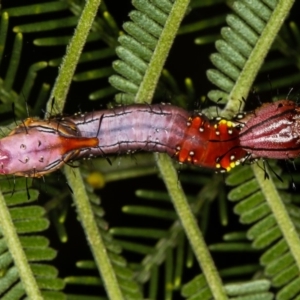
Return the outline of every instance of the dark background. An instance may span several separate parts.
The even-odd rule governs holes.
[[[118,226],[124,226],[168,228],[171,223],[162,221],[153,224],[151,218],[125,216],[121,211],[122,206],[130,204],[141,205],[141,200],[135,197],[135,189],[153,189],[161,191],[165,190],[163,183],[157,176],[152,176],[120,181],[116,183],[110,183],[98,192],[106,213],[105,217],[111,227]],[[206,94],[213,86],[207,79],[205,70],[213,67],[209,59],[209,55],[216,51],[213,44],[198,46],[193,43],[198,34],[192,33],[177,38],[169,56],[165,67],[171,72],[176,79],[180,88],[184,91],[184,78],[189,77],[193,79],[197,99]],[[56,263],[60,271],[60,276],[64,277],[72,274],[87,275],[85,271],[78,270],[75,266],[77,260],[92,259],[84,234],[74,211],[74,207],[70,208],[66,221],[66,225],[69,240],[66,244],[60,243],[53,225],[48,231],[52,247],[59,250]],[[16,80],[14,89],[18,91],[21,87],[28,68],[32,63],[39,61],[46,61],[50,59],[63,56],[65,52],[65,47],[36,47],[32,43],[35,38],[48,36],[73,34],[73,28],[46,33],[36,33],[24,34],[23,57]],[[72,83],[64,113],[71,114],[79,110],[86,111],[102,109],[111,100],[93,102],[88,100],[88,94],[92,91],[99,89],[100,85],[107,86],[107,79],[88,82]],[[225,228],[220,225],[218,214],[218,203],[214,202],[211,208],[210,222],[206,233],[207,243],[212,244],[220,241],[224,233],[234,230],[242,231],[247,228],[239,224],[237,216],[230,212],[230,224]],[[128,14],[133,8],[130,1],[111,0],[106,2],[108,8],[120,27],[128,20]],[[214,257],[219,268],[227,267],[240,262],[257,262],[259,254],[242,254],[217,254]],[[30,98],[25,100],[30,104],[34,103],[40,84],[46,82],[53,85],[58,69],[49,67],[40,72]],[[231,10],[224,4],[212,8],[196,10],[188,14],[182,24],[206,18],[213,11],[215,15],[216,7],[222,13],[226,13]],[[5,57],[0,72],[1,78],[5,74],[13,43],[14,35],[9,35],[5,52]],[[99,294],[98,288],[84,290],[80,287],[68,287],[67,291],[93,294]],[[1,2],[3,9],[14,6],[24,5],[24,0],[5,0]],[[276,87],[270,86],[270,91],[259,95],[262,102],[269,102],[270,96],[277,93]],[[185,270],[184,283],[200,272],[197,265],[189,270]],[[28,17],[10,18],[10,28],[20,24],[28,23]],[[200,189],[194,185],[186,183],[184,187],[187,193],[196,194]],[[142,257],[125,251],[124,256],[130,261],[138,262]],[[296,21],[299,3],[295,3],[290,19]],[[88,44],[87,49],[95,49],[102,46],[101,42]],[[205,31],[205,35],[218,33],[220,28],[216,27]],[[62,188],[66,188],[63,176],[56,175]],[[258,106],[256,96],[250,95],[253,99],[249,107]],[[78,72],[90,69],[91,65],[80,65]],[[282,74],[274,73],[261,76],[268,76],[271,80]],[[45,15],[36,17],[34,21],[45,20]],[[171,208],[171,203],[162,205],[162,208]],[[167,101],[172,101],[172,95],[166,94]],[[43,191],[43,199],[47,199],[47,191]],[[296,96],[300,85],[294,86]],[[233,206],[230,202],[228,211],[232,211]],[[38,3],[42,1],[30,1],[30,4]],[[97,276],[97,271],[88,273]],[[276,53],[269,54],[273,57],[280,54]],[[104,63],[108,65],[112,62],[108,60]],[[51,19],[52,15],[50,13],[47,17]],[[283,93],[288,93],[289,87]],[[116,158],[114,163],[118,163],[118,158]],[[289,70],[283,70],[288,74]],[[160,269],[163,275],[163,268]]]

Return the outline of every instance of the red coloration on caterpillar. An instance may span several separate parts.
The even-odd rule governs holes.
[[[55,120],[42,121],[29,118],[10,133],[10,135],[0,140],[0,174],[12,174],[21,176],[38,177],[56,170],[78,154],[82,148],[91,147],[96,147],[98,144],[98,138],[87,138],[83,137],[79,138],[74,136],[77,131],[75,126],[71,122],[67,123],[62,123]]]
[[[240,142],[240,146],[250,154],[249,158],[252,159],[260,158],[283,159],[292,159],[300,156],[300,107],[297,106],[295,102],[287,100],[281,100],[276,102],[264,104],[253,112],[247,114],[241,121],[244,125],[240,132],[239,138]]]
[[[229,171],[243,160],[247,153],[246,151],[237,146],[238,144],[239,126],[230,121],[224,119],[218,120],[210,120],[202,114],[200,115],[189,119],[185,133],[185,137],[181,145],[177,146],[178,152],[177,154],[179,162],[186,162],[205,167],[218,169],[221,171]],[[204,141],[205,147],[200,148],[193,144],[196,139],[201,139]]]
[[[190,116],[188,112],[180,108],[170,105],[158,104],[160,105],[135,105],[115,108],[113,109],[100,111],[66,119],[75,124],[82,136],[90,137],[97,136],[100,142],[98,148],[83,149],[78,157],[90,157],[109,154],[133,152],[139,150],[154,152],[164,152],[177,159],[182,163],[191,163],[195,165],[224,171],[228,171],[242,160],[243,160],[247,153],[242,149],[237,147],[238,143],[239,125],[233,123],[225,120],[216,121],[212,121],[202,114],[194,116]]]

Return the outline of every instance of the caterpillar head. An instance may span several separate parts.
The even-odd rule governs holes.
[[[58,169],[71,159],[75,159],[82,149],[96,147],[98,146],[98,138],[92,138],[76,137],[76,130],[72,136],[69,127],[65,129],[61,123],[51,123],[42,120],[32,122],[27,126],[24,122],[24,127],[20,126],[8,136],[0,140],[0,174],[10,174],[29,177],[39,177],[52,172]]]

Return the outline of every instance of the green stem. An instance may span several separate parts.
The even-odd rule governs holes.
[[[83,182],[80,171],[77,169],[73,169],[67,166],[64,169],[66,177],[71,188],[73,192],[72,196],[78,211],[79,218],[81,222],[83,227],[90,247],[104,283],[109,297],[109,299],[119,300],[123,299],[123,297],[114,271],[111,263],[104,243],[99,231],[90,203],[88,195],[86,193],[84,182]]]
[[[135,103],[151,103],[155,89],[171,47],[173,43],[180,25],[190,1],[191,0],[177,0],[174,4],[165,24],[164,28],[158,41],[157,46],[154,52],[148,67],[145,75],[137,93],[135,97]]]
[[[252,86],[258,72],[277,35],[284,21],[289,13],[291,8],[294,3],[294,0],[280,0],[277,5],[266,26],[259,38],[239,77],[230,93],[229,97],[230,101],[228,102],[224,110],[225,116],[227,113],[230,115],[238,113],[241,109],[241,105],[243,105],[242,97],[246,98]]]
[[[26,256],[23,249],[13,223],[8,209],[6,205],[5,200],[1,192],[0,194],[0,224],[1,230],[5,238],[10,253],[17,268],[24,288],[27,295],[30,299],[42,300],[43,298],[39,288],[32,272]]]
[[[211,291],[214,299],[227,299],[227,297],[221,281],[209,251],[205,243],[204,239],[189,205],[183,191],[180,183],[178,180],[178,174],[172,163],[171,158],[164,154],[157,154],[156,156],[159,169],[162,175],[177,213],[195,254],[196,257],[201,267]]]
[[[86,193],[84,184],[79,170],[72,170],[66,166],[65,171],[66,177],[73,191],[73,197],[81,221],[97,265],[100,272],[110,299],[123,299],[114,270],[108,257],[107,252],[93,215],[88,196]],[[73,37],[67,49],[67,52],[60,67],[60,71],[51,94],[50,100],[47,104],[47,113],[51,113],[52,107],[51,99],[55,99],[55,112],[62,112],[66,99],[67,94],[78,62],[88,35],[92,27],[93,22],[101,2],[101,0],[88,0],[83,10]]]
[[[74,34],[67,48],[66,54],[59,69],[60,70],[54,86],[51,93],[50,99],[47,104],[47,114],[53,114],[52,107],[52,99],[55,99],[55,112],[60,114],[63,110],[69,89],[75,70],[84,46],[89,33],[92,27],[94,19],[97,13],[99,7],[101,3],[101,0],[87,0],[85,6],[83,10],[76,29]]]
[[[260,167],[255,163],[252,168],[262,191],[276,220],[279,227],[280,228],[285,240],[288,245],[295,260],[299,270],[300,270],[300,240],[298,234],[294,225],[290,218],[285,206],[280,197],[272,179],[265,180],[265,170]]]

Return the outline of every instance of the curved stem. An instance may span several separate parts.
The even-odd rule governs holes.
[[[261,34],[252,52],[238,78],[229,96],[230,102],[229,100],[224,111],[225,115],[227,113],[231,115],[238,113],[244,103],[241,101],[242,97],[247,97],[255,79],[258,72],[277,35],[284,21],[289,13],[291,8],[294,3],[294,0],[280,0],[278,3],[265,28]]]
[[[89,33],[92,27],[94,19],[97,13],[99,7],[101,3],[101,0],[88,0],[83,10],[76,29],[72,38],[67,48],[66,54],[59,69],[60,70],[54,86],[51,93],[50,98],[47,104],[46,114],[53,114],[52,109],[52,100],[55,99],[55,113],[61,113],[63,110],[65,104],[66,98],[74,73],[85,43]]]
[[[190,1],[191,0],[177,0],[173,5],[172,9],[159,39],[157,45],[150,62],[145,75],[137,93],[135,97],[135,103],[151,103],[155,89],[171,47],[173,43],[180,25]]]
[[[73,192],[72,196],[77,208],[78,214],[84,230],[96,263],[99,270],[107,291],[109,299],[122,300],[123,298],[116,276],[111,263],[104,243],[99,231],[89,199],[79,170],[70,168],[67,165],[64,169],[67,180],[71,187]]]
[[[37,283],[33,274],[22,246],[20,242],[19,237],[16,231],[2,193],[0,193],[0,223],[1,231],[5,238],[10,253],[17,268],[24,288],[28,297],[32,299],[42,300],[43,298]]]
[[[299,236],[293,223],[289,216],[285,206],[281,198],[271,177],[267,181],[265,178],[265,170],[261,168],[255,163],[252,168],[262,191],[266,199],[279,227],[280,228],[284,238],[288,245],[295,260],[299,270],[300,270],[300,241]]]
[[[123,299],[118,283],[117,279],[110,261],[104,244],[93,215],[88,196],[79,170],[75,170],[65,167],[65,175],[73,191],[73,198],[84,229],[92,251],[97,265],[104,281],[110,299]],[[55,99],[55,112],[62,112],[70,85],[85,42],[90,31],[95,17],[102,0],[88,0],[83,10],[74,34],[67,49],[67,52],[60,67],[60,71],[53,89],[51,95],[50,99],[47,104],[47,114],[51,113],[52,107],[52,99]]]
[[[201,267],[205,276],[208,286],[209,286],[214,299],[227,299],[227,297],[220,278],[209,251],[205,243],[204,239],[189,205],[177,177],[177,172],[172,163],[171,158],[164,154],[157,154],[157,163],[164,180],[177,213],[180,218],[180,220],[192,247],[199,264]]]

